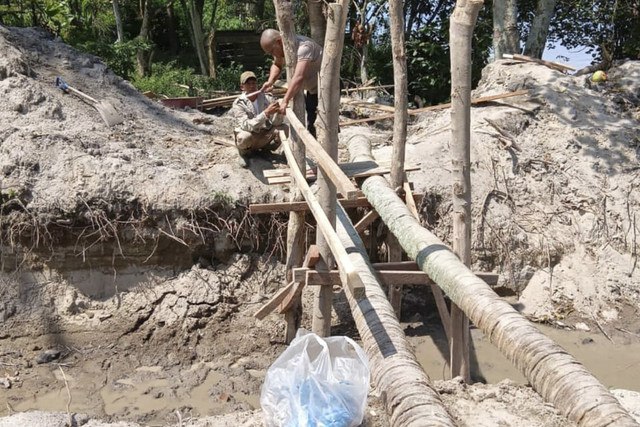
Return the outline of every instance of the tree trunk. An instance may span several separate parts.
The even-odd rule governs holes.
[[[294,73],[297,60],[295,41],[295,30],[293,22],[293,8],[290,0],[274,0],[278,25],[282,35],[286,66],[287,80],[290,83]],[[305,212],[295,212],[291,211],[289,219],[287,234],[287,257],[285,263],[287,277],[285,285],[291,281],[292,277],[291,269],[302,265],[304,257],[304,234]],[[292,143],[292,149],[298,168],[302,171],[306,171],[305,152],[305,146],[294,132],[289,139]],[[287,325],[287,342],[292,338],[298,325],[301,308],[299,301],[298,306],[290,310],[286,315]],[[293,99],[293,111],[301,122],[305,124],[305,102],[303,94],[301,90]],[[290,189],[290,201],[302,201],[302,196],[292,177]]]
[[[142,77],[151,75],[151,65],[152,49],[147,47],[143,47],[138,49],[136,53],[137,65],[137,71]],[[150,26],[151,4],[151,0],[146,0],[142,6],[142,20],[141,29],[138,37],[140,41],[146,44],[150,43]]]
[[[328,5],[329,11],[327,25],[326,37],[319,81],[318,126],[317,124],[318,140],[324,149],[334,161],[338,162],[338,140],[340,93],[340,70],[349,0],[339,0],[339,3],[332,3]],[[312,331],[321,336],[329,336],[331,327],[331,311],[333,295],[333,289],[329,286],[318,286],[314,302],[314,312],[312,322]],[[334,228],[336,215],[336,187],[319,167],[317,180],[318,188],[317,197],[324,212]],[[328,244],[322,233],[316,233],[316,242],[325,265],[330,270],[335,268],[335,262]]]
[[[308,9],[311,37],[315,41],[322,46],[324,45],[327,22],[323,12],[324,5],[324,1],[320,0],[308,0]]]
[[[368,58],[368,42],[362,46],[361,50],[360,63],[360,72],[361,84],[365,85],[369,79],[367,70]]]
[[[493,36],[494,60],[502,59],[502,54],[507,53],[512,54],[520,52],[519,41],[519,35],[517,25],[517,4],[516,0],[494,0],[493,5]]]
[[[208,56],[208,68],[209,72],[208,74],[211,79],[215,79],[217,75],[216,70],[216,43],[215,36],[216,32],[214,28],[212,27],[209,32],[207,40]]]
[[[405,146],[406,142],[408,117],[407,72],[406,55],[404,31],[404,13],[402,0],[389,0],[389,13],[392,49],[392,58],[394,74],[394,112],[393,144],[390,179],[393,188],[401,188],[404,180]],[[388,255],[389,262],[402,261],[402,249],[394,236],[389,235],[387,239]],[[389,290],[389,300],[399,320],[401,317],[401,299],[402,287],[390,285]]]
[[[116,26],[117,38],[117,43],[122,43],[124,40],[124,34],[123,30],[122,19],[120,11],[119,0],[112,0],[115,22]]]
[[[201,69],[201,73],[204,75],[208,75],[208,62],[204,45],[204,36],[202,26],[202,7],[200,7],[203,3],[197,0],[188,0],[188,7],[194,39],[195,47]]]
[[[524,54],[536,58],[541,58],[545,48],[550,23],[555,13],[556,0],[538,0],[537,11],[530,30],[525,47]]]
[[[574,358],[539,331],[509,304],[503,300],[483,281],[476,276],[445,244],[429,231],[423,228],[384,178],[380,176],[371,176],[360,185],[368,200],[398,240],[411,259],[416,261],[419,266],[473,322],[498,349],[523,373],[535,390],[551,403],[565,416],[583,426],[640,426],[622,407],[614,396]],[[366,292],[370,306],[359,305],[350,299],[355,322],[372,365],[372,377],[379,390],[389,394],[389,385],[377,379],[380,359],[378,344],[371,345],[371,341],[375,341],[362,325],[362,312],[371,319],[376,317],[384,320],[387,330],[396,327],[389,309],[381,308],[384,296],[368,285]],[[353,161],[372,159],[355,153],[365,153],[369,148],[363,148],[361,138],[349,142],[349,150]],[[369,282],[366,275],[361,273],[361,277],[367,286]],[[343,233],[339,217],[338,231],[341,238]],[[432,425],[429,421],[417,425]],[[395,398],[392,403],[402,401]]]
[[[173,2],[171,2],[166,6],[167,20],[167,27],[169,43],[169,51],[172,56],[176,56],[178,52],[179,46],[179,42],[178,35],[176,29],[176,23],[175,10]]]
[[[467,267],[471,264],[471,194],[470,171],[470,117],[471,95],[471,74],[472,64],[471,57],[473,32],[479,12],[483,5],[483,0],[458,0],[450,21],[451,77],[451,141],[453,196],[453,250]],[[466,382],[470,382],[469,351],[469,321],[458,307],[452,304],[451,311],[451,334],[450,351],[452,376],[462,376]]]

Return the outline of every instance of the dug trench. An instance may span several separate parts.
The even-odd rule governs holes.
[[[221,206],[215,218],[193,218],[193,224],[168,227],[174,234],[159,231],[152,218],[116,225],[89,223],[61,233],[53,225],[43,234],[52,240],[35,248],[27,238],[14,247],[3,247],[2,328],[0,334],[0,355],[5,416],[29,411],[68,412],[107,422],[125,421],[142,425],[171,425],[182,420],[209,420],[215,425],[234,425],[242,414],[250,414],[253,425],[260,425],[259,394],[267,368],[285,348],[283,318],[275,313],[258,322],[252,315],[284,282],[281,246],[286,215],[250,218],[242,208],[231,209]],[[532,414],[541,419],[541,425],[570,425],[536,396],[519,373],[473,328],[472,375],[477,384],[469,387],[447,379],[447,344],[428,286],[414,286],[405,288],[402,323],[420,362],[450,405],[460,407],[457,418],[465,424],[487,425],[509,418],[511,425],[525,425]],[[637,369],[639,344],[620,332],[607,338],[594,331],[563,330],[558,323],[542,329],[566,348],[610,387],[632,389],[640,380]],[[343,293],[336,287],[332,334],[358,338]],[[388,425],[377,392],[371,393],[365,426]],[[303,293],[303,326],[310,326],[313,288]],[[433,205],[421,205],[425,216],[438,216]],[[489,412],[480,419],[473,418],[479,407]],[[308,228],[307,239],[314,241],[313,227]],[[498,289],[513,300],[513,291]],[[382,229],[377,222],[369,230]],[[266,237],[255,240],[255,232]]]

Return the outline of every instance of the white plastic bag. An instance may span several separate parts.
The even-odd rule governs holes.
[[[363,421],[370,376],[367,358],[363,350],[350,338],[339,336],[324,339],[301,328],[290,345],[271,366],[267,372],[261,393],[260,402],[265,415],[265,422],[268,427],[356,427]]]

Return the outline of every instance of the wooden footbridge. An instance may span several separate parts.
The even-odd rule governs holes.
[[[470,77],[455,55],[463,50],[461,57],[471,56],[471,35],[481,0],[458,1],[451,21],[452,93],[452,142],[454,213],[454,253],[439,239],[421,225],[414,195],[405,173],[404,141],[406,137],[407,98],[399,88],[406,88],[406,72],[395,72],[394,142],[389,181],[381,168],[360,176],[357,185],[337,162],[338,144],[339,70],[348,0],[328,4],[327,25],[319,92],[318,141],[309,133],[299,119],[304,116],[304,101],[299,93],[287,115],[290,125],[290,139],[281,134],[290,175],[292,202],[250,206],[252,213],[290,211],[287,240],[287,283],[254,315],[260,319],[275,310],[284,315],[287,323],[287,339],[291,339],[299,325],[302,288],[316,285],[312,330],[322,336],[330,334],[332,289],[337,284],[342,286],[370,364],[373,385],[379,390],[392,426],[452,426],[456,424],[416,359],[398,320],[402,285],[421,284],[431,286],[450,346],[452,374],[468,378],[468,318],[524,375],[536,391],[568,418],[583,426],[639,426],[607,389],[574,358],[540,331],[492,290],[488,283],[496,279],[494,275],[476,274],[469,269],[470,231],[455,235],[455,223],[465,222],[464,209],[471,209],[460,195],[470,195],[468,154],[470,102]],[[391,262],[376,265],[370,262],[360,235],[364,228],[379,216],[393,237],[388,243]],[[291,3],[285,0],[275,0],[276,11],[283,40],[289,80],[293,75],[296,59]],[[349,139],[348,148],[352,162],[368,162],[377,169],[366,136],[358,135]],[[306,210],[312,214],[317,224],[316,245],[303,247],[302,229]],[[317,192],[312,192],[307,182],[306,159],[307,151],[317,162]],[[357,206],[371,209],[354,224],[344,209]],[[395,70],[403,48],[392,31]],[[393,29],[397,3],[390,0],[390,18]],[[411,262],[402,262],[402,250]],[[456,211],[456,198],[463,201]],[[383,289],[383,284],[389,287],[389,297]],[[454,31],[463,35],[456,39]]]

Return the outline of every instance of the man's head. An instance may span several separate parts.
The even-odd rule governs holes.
[[[240,87],[243,92],[250,93],[257,91],[257,79],[255,74],[251,71],[246,71],[241,74],[240,79]]]
[[[284,52],[282,43],[282,39],[280,34],[277,30],[271,29],[265,29],[262,33],[260,41],[260,45],[265,52],[272,55],[276,57],[284,57]]]

